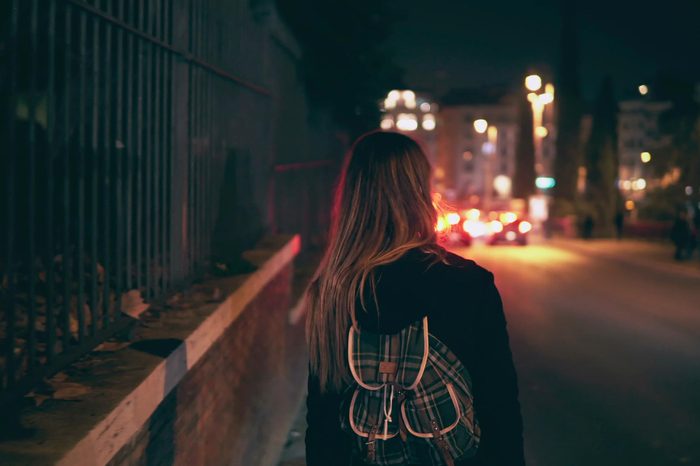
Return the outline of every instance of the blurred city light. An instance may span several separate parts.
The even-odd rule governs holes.
[[[503,225],[500,221],[496,220],[490,221],[489,228],[492,233],[500,233],[503,229]]]
[[[692,186],[686,186],[685,189],[685,193],[688,197],[689,196],[693,194],[693,190]]]
[[[473,122],[473,124],[474,128],[477,133],[482,134],[486,132],[488,127],[488,122],[484,119],[478,119]]]
[[[387,97],[384,102],[384,108],[387,109],[392,109],[396,107],[396,100]]]
[[[512,182],[509,176],[503,175],[499,175],[494,178],[493,184],[494,188],[501,197],[506,197],[510,194]]]
[[[651,160],[651,156],[650,152],[644,151],[646,152],[642,152],[640,156],[643,163],[649,163]]]
[[[525,85],[527,89],[534,92],[534,91],[538,91],[542,86],[542,81],[539,75],[530,75],[525,78]]]
[[[498,131],[497,132],[497,127],[492,125],[487,128],[487,133],[489,141],[494,144],[496,143]]]
[[[540,104],[546,105],[553,102],[554,98],[554,95],[546,92],[538,96],[538,100]]]
[[[468,233],[475,238],[485,235],[487,232],[486,226],[483,222],[476,220],[466,220],[463,224],[463,230]]]
[[[424,130],[430,131],[434,130],[436,126],[436,122],[435,117],[433,114],[427,114],[423,116],[422,126]]]
[[[479,209],[473,208],[468,210],[466,214],[466,218],[470,220],[478,220],[480,217],[481,213]]]
[[[442,232],[446,230],[448,225],[445,219],[441,216],[439,216],[437,221],[436,228],[435,228],[437,232]]]
[[[635,204],[633,200],[627,200],[625,203],[625,208],[628,210],[634,210],[635,206]]]
[[[553,100],[555,93],[555,89],[553,84],[549,83],[548,82],[545,86],[545,93],[551,95],[552,99]]]
[[[638,179],[633,181],[632,182],[632,189],[635,190],[643,190],[645,189],[647,184],[645,179],[641,178]]]
[[[409,90],[404,90],[402,93],[402,98],[406,101],[415,101],[415,94],[413,91]]]
[[[468,161],[472,160],[473,156],[473,153],[470,151],[464,151],[462,155],[463,160]]]
[[[494,153],[496,148],[495,144],[489,141],[482,143],[482,152],[489,155]]]
[[[417,119],[415,114],[400,113],[398,117],[396,124],[397,129],[404,131],[414,131],[418,128],[418,124]]]
[[[500,222],[504,224],[504,225],[512,223],[516,221],[517,220],[517,216],[518,215],[513,212],[505,212],[500,214],[499,218]]]
[[[534,92],[530,92],[529,94],[528,92],[527,98],[529,102],[534,104],[538,99],[538,94]]]
[[[521,234],[524,234],[528,232],[532,229],[532,225],[528,222],[527,221],[523,221],[518,225],[518,229]]]
[[[397,90],[391,90],[388,94],[387,98],[391,100],[397,101],[400,97],[400,92]]]
[[[391,129],[394,125],[394,121],[392,117],[386,117],[381,120],[380,127],[385,130]]]
[[[647,85],[641,84],[638,88],[640,94],[643,95],[647,95],[649,90]]]
[[[427,102],[422,102],[420,106],[420,110],[424,112],[429,112],[431,109],[431,105]]]
[[[546,177],[542,176],[544,177],[537,177],[535,181],[536,187],[540,189],[549,189],[553,188],[556,184],[556,180],[554,178],[550,177]]]
[[[542,126],[537,126],[539,127],[535,128],[535,132],[536,136],[540,138],[544,138],[548,135],[548,131],[546,127]]]
[[[460,217],[458,213],[454,212],[451,212],[446,215],[446,219],[449,224],[451,225],[455,225],[459,223],[460,219]]]

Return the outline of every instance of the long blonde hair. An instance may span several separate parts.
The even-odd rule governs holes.
[[[318,376],[322,391],[329,388],[340,389],[349,379],[349,370],[346,360],[346,340],[350,325],[355,323],[356,302],[365,308],[365,286],[374,292],[376,283],[373,271],[376,267],[393,262],[410,249],[418,248],[434,252],[439,256],[442,250],[437,244],[435,231],[436,211],[433,205],[430,187],[430,164],[418,144],[410,138],[399,133],[375,131],[364,135],[356,141],[346,158],[334,199],[331,229],[327,249],[319,267],[307,291],[307,337],[311,370]]]

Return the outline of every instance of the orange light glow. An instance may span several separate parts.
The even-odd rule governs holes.
[[[527,221],[523,221],[519,224],[518,228],[519,232],[523,234],[527,233],[528,232],[532,229],[532,225],[528,222]]]
[[[517,220],[517,216],[515,213],[511,212],[505,212],[500,214],[499,219],[500,220],[502,224],[506,225],[516,221]]]
[[[466,220],[462,226],[464,231],[470,235],[475,238],[486,234],[486,225],[482,222],[475,220]]]
[[[448,223],[451,225],[455,225],[459,223],[460,219],[460,217],[458,213],[454,212],[451,212],[446,215],[447,224]]]
[[[448,224],[445,219],[441,216],[439,216],[437,221],[436,228],[435,228],[437,232],[442,232],[446,230],[448,225]]]
[[[472,208],[474,209],[469,209],[466,213],[466,218],[470,220],[479,220],[481,213],[478,209]]]

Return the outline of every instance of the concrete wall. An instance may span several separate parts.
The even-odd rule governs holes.
[[[296,410],[302,390],[306,365],[302,324],[289,325],[288,312],[291,306],[290,296],[292,268],[289,264],[271,281],[165,399],[131,441],[123,447],[109,464],[113,466],[156,465],[269,465],[275,464]]]

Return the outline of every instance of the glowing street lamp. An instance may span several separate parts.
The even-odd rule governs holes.
[[[488,127],[488,122],[484,119],[478,119],[473,122],[473,125],[476,132],[480,134],[483,134],[487,131]]]
[[[548,136],[548,130],[543,124],[544,111],[546,106],[554,102],[554,86],[550,83],[545,84],[543,93],[537,93],[542,87],[542,80],[540,76],[534,74],[525,77],[525,88],[530,91],[527,95],[527,99],[531,104],[533,116],[533,134],[535,146],[535,151],[536,165],[536,172],[540,171],[542,156],[542,139]]]
[[[645,151],[640,154],[641,161],[644,163],[649,163],[651,160],[651,156],[650,152],[646,151]]]
[[[525,85],[527,89],[533,92],[537,91],[541,88],[542,84],[542,81],[540,76],[536,75],[530,75],[525,78]]]

